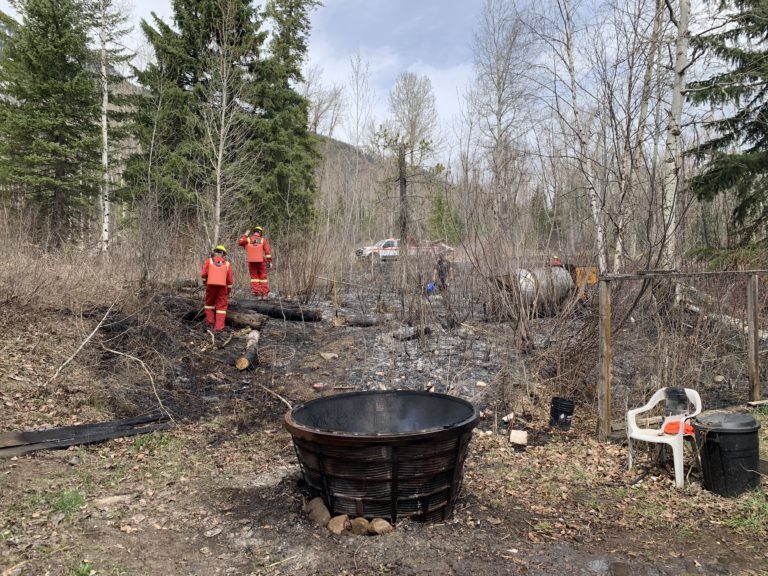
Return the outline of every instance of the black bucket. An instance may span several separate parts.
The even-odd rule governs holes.
[[[551,417],[549,425],[552,427],[556,427],[562,430],[570,430],[574,408],[574,400],[560,397],[553,397],[551,405],[550,414]]]
[[[727,497],[736,496],[748,490],[754,489],[760,486],[759,463],[759,444],[758,431],[760,426],[753,417],[747,414],[731,414],[721,413],[697,418],[693,423],[701,460],[704,487],[708,490]]]

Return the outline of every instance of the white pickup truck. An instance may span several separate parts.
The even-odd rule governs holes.
[[[396,260],[400,252],[400,239],[389,238],[389,239],[381,240],[370,246],[361,247],[356,249],[355,253],[358,259],[368,259],[374,261],[383,261]]]
[[[358,248],[354,251],[358,260],[367,260],[377,262],[381,262],[397,260],[401,252],[401,246],[400,239],[390,238],[389,239],[381,240],[372,245]],[[439,241],[421,245],[408,245],[408,256],[421,256],[436,257],[438,253],[447,254],[451,254],[455,249]]]

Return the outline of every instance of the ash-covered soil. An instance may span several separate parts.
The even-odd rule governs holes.
[[[0,338],[0,399],[2,431],[28,430],[129,417],[162,407],[173,417],[174,427],[168,431],[56,451],[41,451],[0,462],[0,563],[3,575],[282,574],[286,575],[571,574],[581,575],[764,574],[768,572],[768,500],[763,490],[728,499],[702,490],[699,471],[693,470],[683,491],[674,489],[671,465],[652,465],[652,453],[641,453],[640,462],[651,468],[627,470],[624,443],[595,440],[594,400],[587,389],[577,399],[572,429],[563,431],[548,428],[550,397],[571,390],[559,377],[569,369],[560,351],[594,321],[588,313],[576,314],[565,331],[557,317],[532,320],[531,348],[515,348],[513,329],[508,322],[487,322],[481,302],[459,305],[437,296],[403,303],[390,294],[363,300],[352,292],[309,303],[323,310],[322,323],[269,320],[262,333],[258,367],[241,373],[233,365],[244,347],[241,336],[215,348],[199,321],[186,322],[160,304],[111,310],[101,328],[54,379],[57,369],[73,354],[107,312],[107,307],[76,311],[46,308],[8,311]],[[457,395],[475,404],[484,415],[470,445],[461,492],[452,519],[430,524],[399,520],[392,533],[375,536],[334,535],[313,523],[301,509],[307,497],[292,442],[281,421],[289,406],[349,390],[426,389]],[[509,425],[500,418],[514,411],[513,427],[528,431],[529,447],[518,450],[507,441]],[[342,318],[375,319],[371,327],[348,326]],[[626,386],[635,368],[619,368],[619,385]],[[415,328],[429,326],[429,334],[405,340]]]

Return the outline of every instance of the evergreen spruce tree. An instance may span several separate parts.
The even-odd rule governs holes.
[[[438,189],[433,193],[430,211],[428,217],[427,226],[429,234],[432,239],[437,239],[442,240],[450,244],[459,244],[463,231],[463,225],[459,215],[455,209],[449,202],[444,191]]]
[[[316,137],[308,130],[308,102],[296,89],[302,79],[301,66],[307,52],[307,39],[310,29],[309,12],[320,3],[316,0],[268,0],[264,15],[272,21],[272,36],[267,57],[260,63],[254,86],[254,145],[262,146],[254,169],[255,185],[250,195],[249,204],[259,218],[270,225],[284,223],[302,227],[311,221],[316,190],[315,169],[319,158]]]
[[[756,239],[765,240],[768,221],[768,100],[768,61],[765,57],[765,39],[768,32],[768,3],[763,0],[719,0],[718,5],[721,14],[728,15],[729,22],[715,31],[692,39],[694,46],[718,58],[725,63],[726,69],[702,81],[691,83],[688,92],[689,99],[698,104],[706,103],[733,111],[707,125],[714,131],[715,136],[694,151],[705,162],[702,172],[691,180],[692,188],[700,199],[711,199],[720,193],[735,193],[737,202],[733,215],[734,222],[740,227],[744,242]]]
[[[145,92],[136,98],[135,136],[141,145],[141,151],[129,160],[125,176],[135,194],[140,195],[150,191],[158,196],[162,210],[186,211],[190,216],[196,214],[198,198],[211,185],[206,163],[204,128],[201,122],[203,105],[209,92],[207,85],[212,73],[204,68],[212,61],[207,56],[219,43],[222,3],[216,0],[173,0],[175,29],[155,16],[152,24],[142,20],[141,27],[155,54],[155,62],[134,73]],[[247,0],[231,0],[235,7],[235,34],[254,51],[251,55],[237,53],[244,75],[252,74],[264,36],[259,30],[260,22],[254,9]]]
[[[5,189],[15,192],[28,203],[37,207],[47,223],[52,242],[59,244],[69,238],[77,222],[78,208],[90,203],[97,189],[98,169],[98,101],[89,64],[90,55],[87,46],[87,24],[83,4],[76,0],[21,0],[17,6],[22,17],[21,25],[8,40],[0,61],[0,83],[3,87],[4,97],[0,99],[0,181]]]

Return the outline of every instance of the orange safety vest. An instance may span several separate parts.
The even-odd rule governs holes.
[[[260,262],[265,262],[264,253],[263,240],[261,237],[255,238],[253,242],[250,236],[248,237],[248,242],[245,247],[247,255],[247,260],[249,263]]]
[[[207,285],[212,286],[227,286],[227,279],[229,267],[230,266],[229,262],[222,259],[215,261],[211,257],[209,264],[207,276]]]

